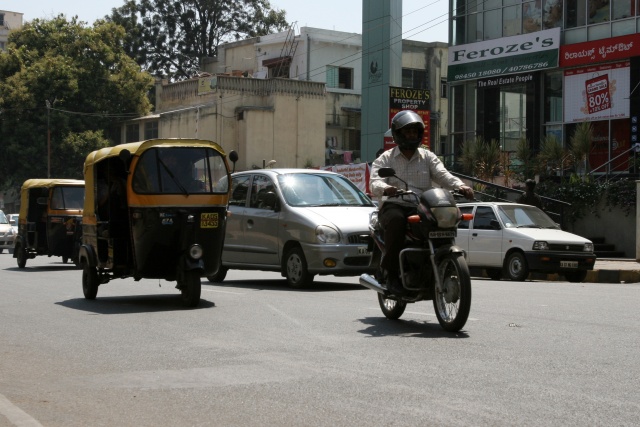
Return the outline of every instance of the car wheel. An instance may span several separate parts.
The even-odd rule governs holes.
[[[22,269],[23,268],[25,268],[27,260],[27,256],[26,251],[23,247],[22,244],[17,244],[15,248],[15,253],[18,267]]]
[[[223,282],[226,277],[228,270],[228,268],[221,266],[220,266],[216,273],[214,275],[208,276],[207,277],[208,281],[214,283],[218,283]]]
[[[83,265],[82,283],[83,291],[85,299],[93,300],[97,297],[99,283],[97,269],[93,267],[87,263]]]
[[[524,281],[528,277],[529,271],[528,265],[523,253],[519,252],[512,252],[508,257],[506,261],[506,268],[505,268],[508,278],[513,281]]]
[[[487,276],[493,280],[497,281],[501,279],[502,277],[502,269],[496,268],[488,268],[486,269],[485,269]]]
[[[69,259],[67,256],[63,256],[62,259],[63,264],[67,264]]]
[[[575,283],[583,282],[585,279],[587,275],[587,271],[586,270],[582,270],[580,271],[570,272],[564,273],[566,280],[570,282]]]
[[[5,249],[0,249],[0,254],[2,254],[4,250]]]
[[[291,288],[302,288],[310,285],[313,281],[314,276],[308,272],[306,259],[302,250],[300,247],[295,247],[288,251],[285,260],[285,275],[288,283]]]

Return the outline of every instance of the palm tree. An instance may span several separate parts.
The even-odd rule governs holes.
[[[593,129],[591,123],[586,121],[583,121],[578,124],[575,129],[573,134],[570,139],[571,146],[570,151],[575,161],[577,172],[578,168],[582,169],[582,175],[586,175],[589,170],[588,156],[590,152],[593,135]]]

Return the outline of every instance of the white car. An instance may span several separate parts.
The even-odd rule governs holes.
[[[0,254],[6,249],[9,253],[13,253],[14,244],[17,233],[12,226],[9,221],[5,214],[0,209]]]
[[[584,280],[588,270],[592,270],[596,259],[592,242],[580,236],[561,230],[559,226],[540,209],[532,206],[505,202],[474,202],[457,204],[462,213],[472,213],[474,216],[472,221],[462,221],[458,227],[456,244],[465,250],[469,267],[474,268],[484,268],[491,279],[498,280],[503,277],[517,281],[524,281],[531,272],[562,273],[569,282],[580,282]]]
[[[369,241],[369,214],[377,209],[369,197],[344,176],[333,172],[310,169],[263,169],[234,173],[232,177],[231,193],[222,258],[222,265],[216,274],[207,278],[212,282],[223,282],[228,269],[279,271],[287,280],[289,285],[294,288],[310,285],[316,275],[358,276],[375,270],[371,267],[371,253],[368,249]]]

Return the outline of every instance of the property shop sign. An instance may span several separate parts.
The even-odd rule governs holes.
[[[560,44],[560,27],[533,33],[449,47],[448,81],[460,81],[474,79],[480,79],[504,75],[530,72],[557,67]]]
[[[424,121],[425,127],[422,145],[425,145],[430,148],[430,91],[426,89],[419,89],[396,87],[390,87],[389,114],[389,124],[396,113],[402,110],[411,110],[417,113]]]

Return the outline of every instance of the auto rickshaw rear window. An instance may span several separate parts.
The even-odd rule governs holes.
[[[52,195],[50,203],[50,209],[57,210],[82,210],[84,203],[84,187],[55,187],[52,192]]]
[[[157,147],[145,151],[141,156],[135,168],[133,179],[133,190],[140,194],[199,194],[224,193],[228,191],[227,169],[223,158],[219,152],[207,147]]]

